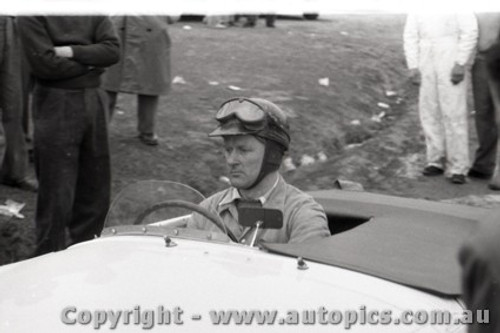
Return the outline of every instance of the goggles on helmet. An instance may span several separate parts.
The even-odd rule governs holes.
[[[216,114],[216,120],[220,123],[218,128],[208,135],[212,136],[242,135],[246,134],[255,135],[272,140],[276,141],[281,144],[287,149],[290,141],[288,124],[286,114],[273,104],[265,100],[254,98],[237,97],[228,100],[222,104]]]
[[[227,101],[222,105],[216,115],[216,120],[223,123],[233,118],[238,119],[246,129],[256,131],[264,129],[267,124],[266,112],[256,103],[246,98],[235,98]]]

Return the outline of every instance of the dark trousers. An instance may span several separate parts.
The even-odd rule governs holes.
[[[137,129],[140,134],[155,134],[156,121],[156,117],[158,106],[159,100],[159,96],[155,95],[147,95],[137,94],[137,119],[138,117]],[[113,115],[116,104],[118,92],[107,91],[109,100],[110,120]]]
[[[34,147],[35,167],[39,182],[36,216],[36,224],[38,244],[36,255],[63,249],[69,245],[91,239],[102,231],[110,200],[110,160],[107,127],[108,110],[106,93],[99,88],[83,89],[57,89],[36,85],[33,95]]]
[[[6,142],[5,151],[0,169],[0,181],[11,182],[16,182],[21,181],[26,177],[28,156],[23,127],[23,116],[24,100],[22,91],[23,87],[22,56],[15,23],[12,18],[2,17],[0,21],[0,34],[2,34],[4,43],[0,46],[0,103],[2,123]]]
[[[472,70],[472,75],[473,91],[475,110],[475,123],[478,140],[478,147],[475,153],[475,158],[471,168],[482,173],[492,174],[495,168],[498,138],[498,129],[495,120],[495,110],[494,103],[491,92],[490,81],[485,59],[480,54],[476,58]]]
[[[269,27],[274,27],[276,16],[275,14],[266,14],[265,16],[266,26]],[[247,26],[254,26],[257,24],[258,16],[259,15],[247,15]]]

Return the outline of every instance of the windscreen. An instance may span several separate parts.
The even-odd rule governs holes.
[[[123,225],[146,224],[154,223],[181,216],[191,214],[192,210],[176,207],[167,207],[158,209],[141,218],[148,209],[154,206],[167,201],[173,200],[177,201],[181,200],[191,203],[198,204],[205,198],[200,192],[186,185],[175,182],[160,180],[148,180],[138,182],[127,186],[116,196],[112,203],[105,221],[105,227]]]

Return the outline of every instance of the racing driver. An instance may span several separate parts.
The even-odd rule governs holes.
[[[323,208],[309,195],[286,183],[280,174],[279,169],[285,153],[289,149],[290,139],[288,119],[284,111],[274,104],[261,98],[246,98],[240,97],[226,100],[215,115],[219,125],[209,136],[214,137],[220,136],[223,140],[225,160],[229,170],[230,187],[207,198],[200,205],[219,216],[225,226],[240,243],[249,243],[254,232],[248,232],[253,228],[241,226],[238,222],[238,206],[249,202],[261,207],[280,210],[283,214],[283,226],[279,229],[260,229],[257,237],[260,241],[276,243],[296,243],[330,236],[327,220]],[[199,214],[195,213],[186,227],[207,230],[219,230],[218,227]]]

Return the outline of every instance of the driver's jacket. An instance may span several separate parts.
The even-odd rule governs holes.
[[[325,213],[322,207],[311,196],[288,184],[279,176],[278,182],[274,189],[270,192],[262,207],[276,209],[280,210],[283,214],[283,225],[281,229],[267,229],[258,234],[260,241],[275,243],[301,242],[312,239],[324,238],[330,236],[328,225]],[[247,228],[238,224],[238,213],[236,205],[237,200],[241,198],[236,188],[231,187],[207,198],[200,205],[218,215],[224,223],[233,233],[239,239],[243,235]],[[187,226],[189,228],[214,231],[220,231],[220,229],[200,214],[194,213]],[[248,242],[249,237],[244,237],[242,243]],[[252,232],[247,234],[251,236]]]

